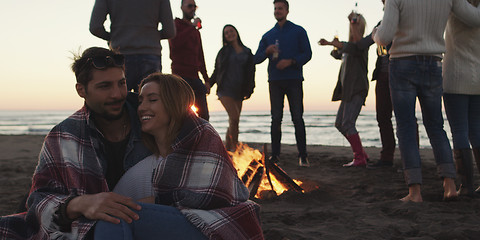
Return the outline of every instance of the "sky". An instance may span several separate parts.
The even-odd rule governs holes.
[[[89,31],[89,22],[94,0],[51,0],[47,1],[35,0],[0,0],[0,20],[2,27],[0,42],[0,110],[75,110],[83,106],[83,101],[75,91],[75,77],[70,68],[73,55],[93,46],[107,47],[106,42],[92,35]],[[309,38],[313,54],[311,59],[304,67],[304,101],[305,111],[336,110],[340,102],[330,102],[337,78],[341,62],[330,57],[331,47],[316,44],[320,38],[332,39],[337,31],[341,41],[348,39],[348,22],[347,17],[358,1],[358,11],[363,14],[367,22],[366,34],[371,32],[383,15],[381,0],[337,0],[333,1],[317,0],[290,0],[290,12],[287,19],[305,28]],[[225,24],[232,24],[237,28],[244,44],[255,53],[262,35],[274,26],[276,21],[273,15],[273,0],[197,0],[197,16],[201,18],[203,27],[201,33],[208,75],[213,72],[215,58],[222,44],[222,29]],[[264,111],[270,109],[267,76],[268,59],[256,67],[256,87],[251,99],[244,101],[243,111]],[[163,73],[171,73],[168,44],[168,40],[161,40]],[[220,111],[224,110],[216,95],[215,85],[207,99],[210,111]],[[370,79],[375,66],[376,54],[376,45],[371,45],[369,53],[368,79]],[[375,110],[374,94],[375,82],[370,82],[370,89],[364,110]],[[182,17],[179,0],[171,0],[173,17]],[[289,108],[285,99],[285,109]],[[107,22],[105,28],[110,29]]]

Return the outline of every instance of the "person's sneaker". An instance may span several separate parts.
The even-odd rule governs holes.
[[[380,160],[375,163],[372,163],[367,165],[367,168],[372,169],[385,168],[389,167],[393,167],[393,163],[390,161]]]
[[[299,166],[304,167],[310,167],[310,164],[308,160],[308,157],[299,157]]]
[[[269,162],[278,164],[280,160],[279,156],[274,155],[269,157]]]

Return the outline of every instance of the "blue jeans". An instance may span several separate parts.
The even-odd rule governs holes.
[[[141,239],[176,239],[180,240],[187,239],[208,239],[196,227],[192,225],[180,211],[176,208],[169,206],[155,204],[139,203],[142,208],[140,211],[136,211],[140,218],[137,220],[129,224],[122,220],[120,224],[115,224],[103,221],[98,221],[95,227],[94,239],[116,239],[120,240]]]
[[[161,72],[162,68],[161,63],[161,56],[156,55],[136,54],[130,55],[125,55],[125,72],[127,83],[128,92],[129,91],[133,90],[138,93],[138,86],[142,80],[150,74],[156,72]]]
[[[195,106],[197,107],[198,111],[197,113],[199,117],[200,117],[208,121],[209,119],[209,113],[207,101],[206,96],[207,91],[205,86],[201,79],[191,79],[183,77],[182,78],[189,84],[193,90],[195,95]]]
[[[474,95],[452,94],[444,93],[444,104],[452,135],[454,149],[466,149],[470,148],[470,143],[473,148],[480,147],[480,95]]]
[[[416,136],[416,121],[415,112],[416,98],[418,97],[422,112],[423,122],[432,147],[437,166],[438,174],[443,178],[455,178],[455,169],[450,144],[443,127],[444,122],[442,114],[441,104],[443,91],[442,86],[442,66],[440,61],[419,58],[416,60],[408,60],[392,59],[390,62],[390,87],[392,100],[397,126],[397,134],[404,170],[405,180],[408,185],[415,184],[422,184],[421,161]]]
[[[292,120],[294,126],[298,152],[299,152],[299,157],[307,157],[306,144],[306,137],[305,124],[303,118],[304,107],[303,106],[303,95],[302,80],[276,80],[274,81],[269,81],[270,102],[271,108],[271,116],[272,120],[271,125],[271,134],[272,156],[277,156],[280,154],[281,142],[281,126],[283,115],[284,101],[285,95],[287,96]]]
[[[358,133],[358,132],[355,126],[357,119],[359,115],[364,102],[365,98],[358,94],[352,97],[351,101],[347,102],[342,100],[338,110],[335,123],[335,127],[345,136],[353,135]]]

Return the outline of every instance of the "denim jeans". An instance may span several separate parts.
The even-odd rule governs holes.
[[[335,123],[335,127],[345,136],[353,135],[358,133],[358,132],[355,126],[356,125],[356,121],[360,113],[362,107],[365,100],[366,99],[359,94],[355,94],[357,95],[352,96],[351,101],[347,102],[342,100],[338,110]]]
[[[452,135],[454,149],[465,149],[470,148],[470,143],[473,148],[480,147],[480,95],[474,95],[452,94],[444,93],[444,104]]]
[[[392,100],[397,126],[397,134],[401,156],[403,162],[405,179],[408,185],[422,183],[421,162],[419,151],[416,138],[416,127],[415,108],[417,96],[421,107],[423,122],[432,147],[437,166],[438,174],[442,177],[455,178],[455,169],[450,144],[443,127],[444,122],[441,109],[443,89],[442,88],[442,66],[440,61],[435,61],[429,58],[427,59],[419,58],[416,60],[391,59],[390,64],[390,87]]]
[[[169,206],[155,204],[139,203],[142,208],[140,211],[136,211],[140,218],[137,220],[129,224],[122,220],[119,225],[103,221],[98,221],[95,227],[94,239],[117,239],[121,240],[146,239],[176,239],[180,240],[187,239],[208,239],[198,229],[189,222],[186,218],[177,208]]]
[[[156,72],[161,72],[162,68],[161,63],[161,56],[155,55],[135,54],[130,55],[125,55],[125,72],[127,83],[128,92],[129,91],[133,90],[138,93],[138,86],[143,79],[150,74]]]
[[[306,144],[306,137],[305,124],[303,118],[304,107],[303,106],[303,93],[302,80],[276,80],[274,81],[269,81],[269,87],[271,111],[271,116],[272,120],[271,125],[271,134],[272,156],[276,156],[280,155],[281,145],[281,125],[283,117],[284,99],[286,94],[288,100],[292,121],[294,125],[297,148],[299,153],[299,157],[307,157]]]
[[[193,90],[195,95],[195,106],[197,107],[198,111],[197,113],[199,117],[200,117],[208,121],[209,119],[209,113],[207,101],[206,96],[207,91],[205,86],[201,79],[193,79],[182,77],[189,84]]]

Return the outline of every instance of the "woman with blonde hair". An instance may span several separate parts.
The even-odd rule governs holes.
[[[249,200],[249,191],[238,177],[232,161],[215,129],[205,120],[197,116],[190,108],[194,103],[194,92],[185,80],[175,75],[155,73],[144,79],[140,85],[138,114],[141,121],[145,142],[154,154],[141,161],[127,171],[115,187],[114,192],[130,197],[139,202],[142,209],[137,212],[139,219],[129,223],[123,221],[119,224],[98,222],[95,232],[95,239],[260,239],[264,239],[259,220],[259,205]]]
[[[354,156],[352,161],[342,166],[347,167],[365,167],[368,160],[368,156],[364,150],[356,126],[356,121],[365,102],[368,93],[369,85],[367,75],[368,55],[368,51],[370,44],[366,41],[361,41],[365,32],[366,22],[364,17],[360,14],[353,12],[348,15],[349,25],[349,38],[348,42],[342,42],[335,38],[330,42],[324,39],[319,40],[321,45],[331,45],[336,48],[330,53],[335,59],[342,60],[342,62],[336,87],[333,94],[332,101],[341,101],[336,117],[335,126],[350,143]]]

